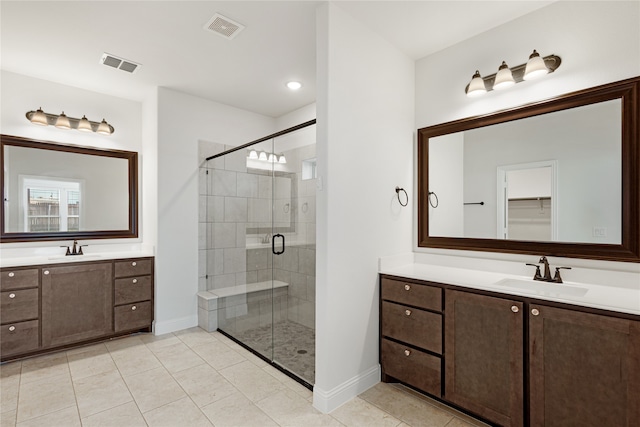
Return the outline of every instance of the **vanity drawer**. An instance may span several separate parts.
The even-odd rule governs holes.
[[[39,320],[31,320],[31,321],[11,323],[0,327],[0,353],[3,358],[15,354],[24,353],[37,350],[39,347]]]
[[[151,276],[137,276],[135,277],[116,279],[115,282],[115,305],[130,303],[141,301],[150,300],[152,296]]]
[[[115,262],[115,277],[125,277],[146,275],[151,274],[152,270],[152,263],[151,259],[133,259],[129,260],[123,260]]]
[[[382,338],[381,343],[381,357],[382,369],[385,374],[437,397],[441,397],[441,358],[402,345]]]
[[[400,281],[395,279],[382,278],[381,295],[382,299],[399,303],[415,306],[434,311],[442,311],[442,288]]]
[[[382,335],[388,337],[411,344],[430,351],[441,354],[442,350],[442,315],[393,303],[383,301],[382,306]]]
[[[152,319],[151,312],[151,301],[146,301],[133,304],[129,304],[118,306],[114,308],[115,332],[127,331],[128,330],[140,329],[151,326]]]
[[[0,274],[0,290],[4,291],[7,290],[31,288],[38,287],[39,273],[39,269],[15,269],[5,268]]]
[[[30,289],[6,291],[0,293],[0,323],[3,324],[38,318],[39,308],[39,288]]]

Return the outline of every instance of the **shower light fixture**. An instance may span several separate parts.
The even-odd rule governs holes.
[[[40,108],[35,111],[30,111],[25,114],[26,118],[33,124],[44,126],[52,125],[60,129],[74,129],[87,132],[94,132],[106,135],[112,134],[115,130],[112,126],[103,119],[102,122],[96,122],[90,121],[84,116],[80,119],[66,116],[64,112],[59,115],[51,114],[45,112]]]
[[[480,75],[479,71],[475,72],[465,90],[468,97],[476,97],[494,89],[497,90],[507,88],[525,80],[531,80],[553,72],[561,65],[561,58],[555,55],[551,55],[541,58],[537,51],[534,49],[527,63],[519,65],[510,69],[504,60],[499,68],[497,73],[484,77]]]

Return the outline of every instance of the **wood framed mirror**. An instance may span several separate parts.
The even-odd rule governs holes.
[[[633,262],[640,262],[640,76],[560,96],[552,99],[489,114],[418,129],[418,247],[529,254]]]
[[[136,152],[80,147],[1,134],[1,146],[0,153],[3,172],[1,179],[3,202],[1,213],[1,238],[3,243],[56,240],[129,238],[138,238],[138,160]]]

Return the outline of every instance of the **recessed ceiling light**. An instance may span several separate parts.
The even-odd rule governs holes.
[[[287,83],[287,87],[292,90],[297,90],[301,88],[302,86],[303,85],[299,82],[296,81],[292,81]]]

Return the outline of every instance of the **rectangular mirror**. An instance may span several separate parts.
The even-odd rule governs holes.
[[[137,152],[99,149],[65,145],[33,140],[2,134],[1,152],[3,169],[2,182],[3,199],[2,216],[2,242],[78,239],[123,238],[137,237]]]
[[[419,207],[419,246],[520,253],[629,261],[639,262],[639,207],[638,96],[640,79],[636,78],[582,91],[511,110],[419,129],[418,163]]]

